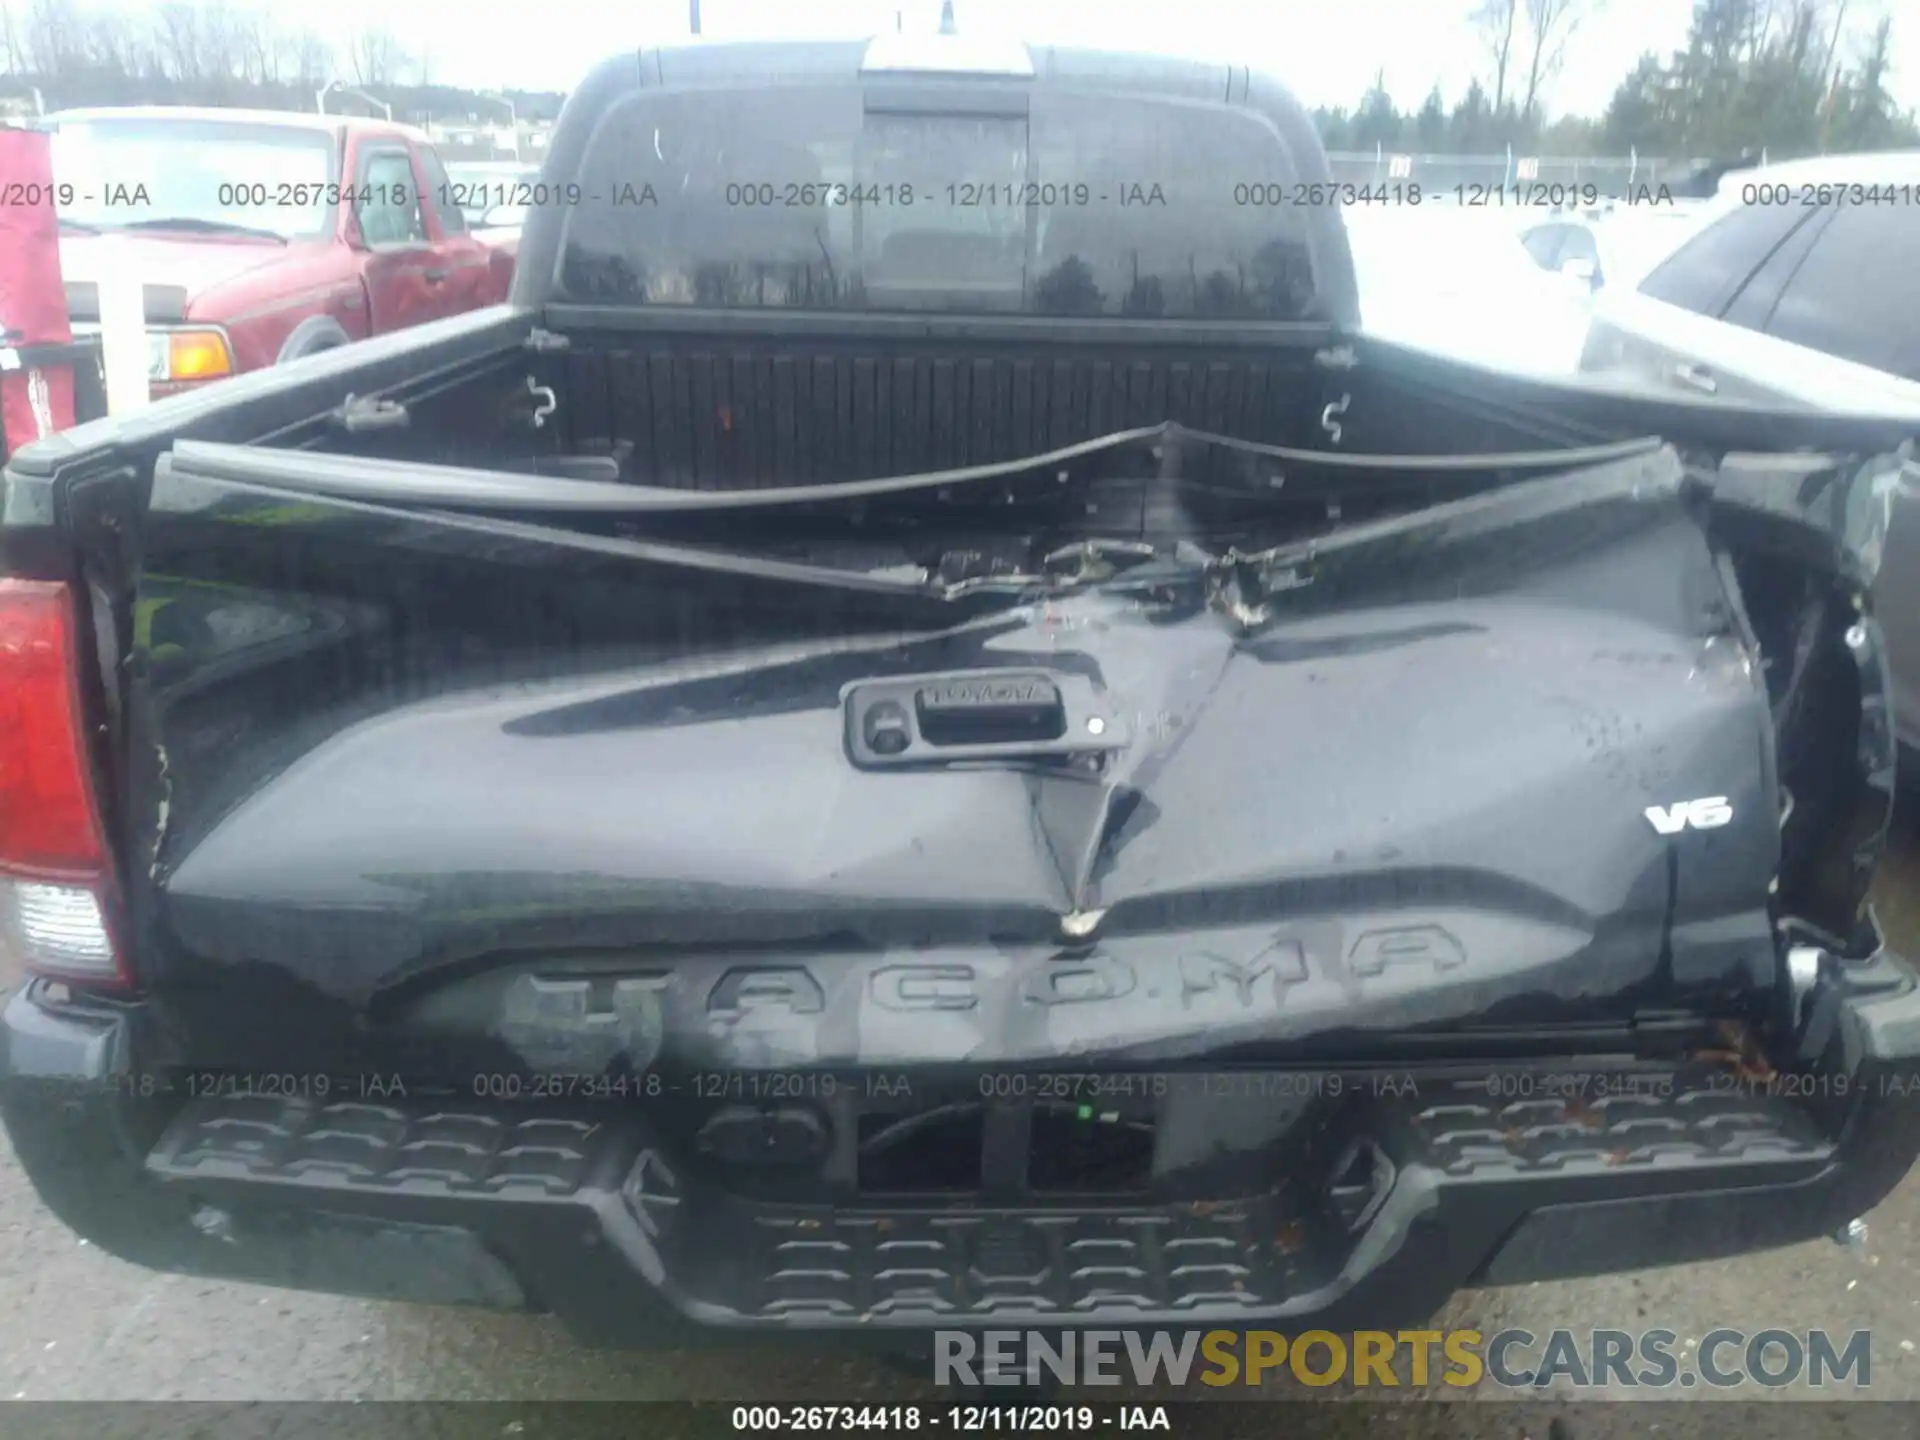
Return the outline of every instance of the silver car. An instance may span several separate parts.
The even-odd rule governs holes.
[[[1580,368],[1594,378],[1664,389],[1723,405],[1790,406],[1920,421],[1920,151],[1817,158],[1730,175],[1688,239],[1632,287],[1609,286],[1597,295]],[[1920,467],[1908,464],[1909,486],[1889,498],[1895,509],[1874,599],[1891,660],[1896,730],[1904,750],[1920,753],[1920,510],[1915,509]]]

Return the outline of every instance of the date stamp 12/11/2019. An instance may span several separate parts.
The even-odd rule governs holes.
[[[397,1072],[244,1072],[224,1069],[142,1070],[103,1078],[99,1083],[128,1099],[216,1100],[245,1097],[317,1104],[394,1103],[450,1092],[481,1104],[720,1102],[753,1104],[855,1102],[1033,1104],[1073,1107],[1086,1122],[1140,1118],[1169,1098],[1202,1103],[1374,1100],[1399,1103],[1472,1102],[1496,1105],[1552,1100],[1575,1111],[1608,1100],[1666,1101],[1684,1093],[1756,1102],[1888,1098],[1920,1101],[1920,1076],[1760,1071],[1731,1063],[1701,1065],[1685,1075],[1668,1068],[1568,1070],[1510,1067],[1467,1078],[1408,1070],[1298,1070],[1226,1069],[1172,1071],[1001,1069],[956,1072],[949,1068],[768,1069],[658,1068],[569,1072],[536,1069],[429,1075]]]

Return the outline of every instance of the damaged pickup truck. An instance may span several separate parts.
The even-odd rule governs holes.
[[[1731,1254],[1831,1233],[1881,1200],[1920,1149],[1920,993],[1867,904],[1893,801],[1895,746],[1871,591],[1913,468],[1910,424],[1610,393],[1469,368],[1367,340],[1325,157],[1301,107],[1259,73],[1163,59],[889,37],[873,45],[705,46],[607,62],[568,101],[506,305],[316,356],[27,447],[5,471],[0,627],[0,914],[26,972],[0,1028],[0,1111],[39,1194],[80,1235],[146,1266],[364,1294],[553,1311],[597,1344],[837,1331],[910,1347],[935,1326],[1385,1325],[1431,1314],[1453,1289]]]

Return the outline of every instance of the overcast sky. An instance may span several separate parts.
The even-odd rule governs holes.
[[[1485,69],[1484,51],[1465,19],[1475,0],[955,0],[959,23],[968,30],[1013,33],[1025,39],[1159,50],[1252,63],[1276,72],[1309,105],[1355,104],[1381,66],[1401,108],[1413,108],[1437,80],[1451,102]],[[412,50],[430,46],[435,80],[478,86],[568,87],[597,59],[631,45],[683,41],[689,32],[687,0],[328,0],[290,0],[279,13],[292,24],[311,14],[330,29],[364,23],[389,25]],[[1598,114],[1638,55],[1650,48],[1663,56],[1684,42],[1692,0],[1598,0],[1600,8],[1567,45],[1565,65],[1549,91],[1551,113]],[[703,29],[709,38],[860,36],[891,28],[898,7],[910,28],[935,28],[940,0],[703,0]],[[1920,4],[1913,0],[1848,0],[1848,33],[1859,43],[1880,13],[1895,14],[1896,65],[1892,89],[1902,105],[1920,107]]]

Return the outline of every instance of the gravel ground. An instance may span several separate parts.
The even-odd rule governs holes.
[[[507,1401],[646,1399],[895,1401],[933,1394],[928,1386],[864,1359],[734,1349],[636,1355],[581,1350],[551,1321],[373,1302],[152,1274],[112,1258],[78,1240],[47,1213],[0,1142],[0,1400],[474,1400]],[[1693,1342],[1716,1325],[1873,1332],[1872,1399],[1920,1399],[1920,1179],[1909,1178],[1871,1218],[1867,1243],[1851,1248],[1824,1241],[1729,1261],[1458,1295],[1441,1324],[1491,1331],[1517,1325],[1539,1333],[1561,1326],[1664,1327]],[[1482,1408],[1434,1405],[1420,1411],[1429,1433],[1460,1433],[1582,1436],[1612,1433],[1713,1434],[1733,1429],[1722,1406],[1630,1406],[1545,1420],[1505,1406],[1494,1428],[1465,1418]],[[1905,827],[1882,877],[1881,911],[1897,946],[1920,954],[1920,838]],[[1895,1408],[1855,1403],[1843,1421],[1848,1434],[1875,1433],[1883,1422],[1915,1430]],[[1686,1390],[1683,1399],[1815,1398],[1811,1392],[1701,1389]],[[1779,1407],[1741,1407],[1739,1430],[1750,1435],[1773,1427],[1751,1418]],[[90,1433],[77,1411],[73,1415],[72,1434]]]

